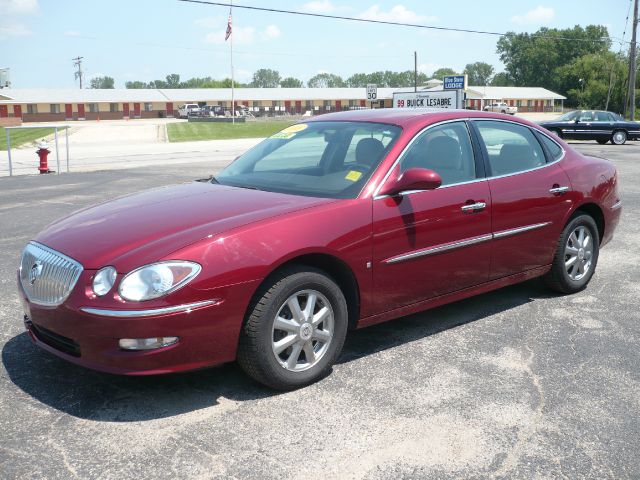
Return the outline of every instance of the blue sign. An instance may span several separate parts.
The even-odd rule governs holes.
[[[465,89],[465,75],[459,76],[445,76],[443,80],[443,88],[446,90],[450,90]]]

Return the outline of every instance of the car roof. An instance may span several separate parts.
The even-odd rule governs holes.
[[[505,119],[505,115],[476,110],[456,109],[402,108],[378,108],[376,109],[369,109],[353,110],[319,115],[305,120],[307,122],[350,121],[384,123],[397,125],[402,127],[412,125],[415,123],[423,123],[426,119],[430,123],[445,120],[460,118],[490,118]],[[509,120],[527,124],[530,123],[519,119],[514,119],[509,116]]]

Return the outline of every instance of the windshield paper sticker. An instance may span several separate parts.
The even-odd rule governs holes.
[[[349,180],[355,182],[359,180],[362,175],[362,173],[358,171],[354,171],[352,170],[348,172],[348,173],[345,177],[346,180]]]
[[[308,125],[303,123],[301,124],[295,124],[290,126],[271,136],[271,138],[278,139],[290,139],[294,137],[296,133],[307,129]]]

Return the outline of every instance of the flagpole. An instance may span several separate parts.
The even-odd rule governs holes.
[[[230,43],[231,53],[230,57],[231,61],[231,102],[232,124],[235,124],[235,108],[234,85],[234,77],[233,54],[233,31],[230,37]],[[232,0],[231,0],[230,13],[230,20],[232,23]]]

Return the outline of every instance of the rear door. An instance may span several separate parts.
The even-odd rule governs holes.
[[[493,120],[473,120],[480,138],[488,172],[492,203],[492,229],[493,237],[491,257],[491,279],[498,278],[522,272],[551,263],[557,240],[563,228],[563,221],[571,207],[571,202],[566,194],[570,191],[571,185],[568,177],[561,167],[562,149],[551,139],[544,137],[560,149],[560,155],[550,158],[530,127],[512,122]]]
[[[464,121],[454,121],[428,127],[416,136],[400,157],[399,162],[392,169],[387,181],[391,181],[408,168],[428,168],[440,174],[443,181],[442,186],[436,190],[411,192],[398,196],[373,198],[373,221],[374,257],[373,268],[374,290],[373,301],[376,312],[382,312],[485,282],[489,276],[491,241],[491,203],[488,183],[484,176],[482,161],[477,162],[467,126]]]

